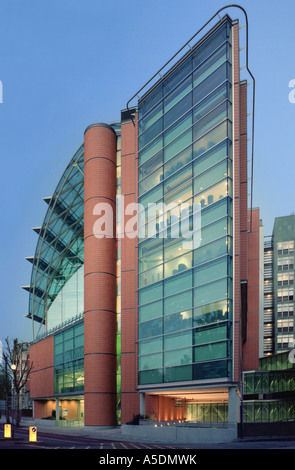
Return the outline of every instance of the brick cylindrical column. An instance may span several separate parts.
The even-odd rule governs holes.
[[[86,129],[84,136],[84,375],[85,425],[94,426],[111,426],[116,425],[116,145],[116,133],[110,126],[103,124],[94,124]]]

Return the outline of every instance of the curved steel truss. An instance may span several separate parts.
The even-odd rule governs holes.
[[[33,264],[30,285],[24,288],[29,291],[29,312],[27,316],[32,319],[33,338],[37,337],[42,325],[46,324],[53,302],[66,284],[84,263],[84,146],[81,145],[66,168],[52,196],[44,199],[48,206],[42,226],[32,229],[38,233],[38,239],[34,257],[26,258]],[[35,322],[40,323],[35,335]]]

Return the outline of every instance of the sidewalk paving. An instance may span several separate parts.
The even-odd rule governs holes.
[[[49,426],[39,421],[36,423],[34,419],[23,419],[20,424],[20,429],[29,431],[30,426],[37,426],[37,432],[44,433],[66,436],[80,437],[89,439],[114,441],[121,442],[128,442],[149,443],[166,445],[181,446],[187,445],[189,448],[196,447],[192,442],[188,443],[177,441],[164,442],[163,440],[150,439],[138,436],[134,437],[123,434],[120,426],[117,427],[100,429],[95,427],[73,426],[55,426],[53,425]],[[241,443],[281,441],[295,441],[295,435],[285,436],[245,436],[241,439],[239,438],[231,442],[234,445]],[[2,425],[6,423],[6,417],[1,417],[0,422]]]

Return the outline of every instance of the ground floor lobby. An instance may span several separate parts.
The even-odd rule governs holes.
[[[79,396],[71,397],[55,398],[57,397],[45,399],[34,400],[33,405],[33,417],[36,419],[41,419],[45,421],[53,421],[60,422],[60,424],[72,424],[75,422],[82,424],[84,423],[84,399],[83,394]]]
[[[214,387],[216,388],[189,389],[157,391],[141,392],[141,415],[145,416],[147,420],[167,423],[172,422],[205,423],[223,423],[228,421],[229,415],[229,387]],[[234,407],[238,407],[237,399],[235,399]]]
[[[127,424],[138,424],[139,418],[142,424],[167,425],[172,425],[176,423],[187,423],[191,424],[196,423],[237,423],[239,420],[239,412],[240,402],[238,390],[234,387],[225,386],[221,387],[216,386],[208,388],[180,389],[139,391],[140,403],[140,408],[134,411],[133,419]],[[84,425],[84,395],[75,396],[51,397],[45,399],[35,399],[33,407],[33,417],[39,420],[46,421],[50,424],[55,421],[57,425],[70,425],[77,424]],[[118,425],[125,424],[120,422],[120,410],[118,410]]]

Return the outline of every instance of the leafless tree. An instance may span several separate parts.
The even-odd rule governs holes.
[[[25,358],[25,360],[23,356],[24,348],[24,344],[16,339],[11,342],[8,337],[6,340],[6,345],[3,349],[3,355],[4,365],[1,365],[5,372],[7,387],[9,383],[12,383],[14,393],[16,397],[15,422],[16,426],[19,426],[20,419],[19,412],[19,399],[20,393],[23,388],[26,384],[33,366],[30,362],[27,353]],[[9,421],[8,409],[6,403],[6,415]]]

